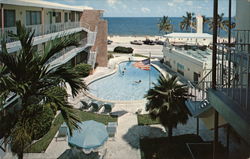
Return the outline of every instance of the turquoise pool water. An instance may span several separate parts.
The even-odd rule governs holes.
[[[119,64],[119,67],[117,72],[111,75],[93,82],[89,86],[88,84],[89,90],[89,92],[93,95],[99,98],[106,100],[117,100],[122,101],[139,100],[143,99],[145,94],[146,94],[149,89],[149,79],[152,87],[152,83],[157,83],[157,80],[160,75],[160,73],[157,69],[152,66],[150,71],[142,70],[135,67],[133,65],[134,62],[123,62]],[[141,80],[140,84],[135,82],[138,81]],[[124,70],[124,75],[123,73]]]

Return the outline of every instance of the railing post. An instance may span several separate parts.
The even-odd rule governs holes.
[[[217,36],[218,30],[217,32],[218,22],[218,0],[214,0],[214,7],[213,22],[213,48],[212,63],[212,88],[215,89],[216,89],[216,64],[217,56],[216,58],[217,54]]]

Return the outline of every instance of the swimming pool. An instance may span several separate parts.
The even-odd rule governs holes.
[[[123,62],[119,64],[119,66],[117,72],[109,76],[100,79],[93,82],[88,85],[89,89],[89,92],[93,95],[101,99],[108,100],[124,101],[139,100],[143,99],[145,94],[146,94],[149,89],[149,80],[151,84],[152,87],[152,83],[157,83],[157,80],[161,73],[154,67],[152,65],[150,71],[142,70],[137,68],[133,66],[134,62]],[[137,81],[141,80],[141,82],[140,83]]]

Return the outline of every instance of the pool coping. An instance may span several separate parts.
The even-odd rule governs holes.
[[[140,100],[121,100],[123,101],[115,100],[107,100],[99,98],[95,96],[88,91],[84,91],[84,94],[88,97],[95,100],[108,103],[125,104],[129,104],[134,103],[132,104],[141,103],[146,103],[147,99],[145,98],[144,98]],[[139,59],[137,60],[128,60],[122,59],[124,60],[119,61],[114,64],[115,66],[113,71],[104,75],[97,77],[92,80],[91,80],[85,84],[87,85],[87,86],[96,81],[106,77],[110,76],[114,74],[118,71],[118,68],[119,64],[123,63],[124,62],[132,62],[130,61],[135,62],[140,61]],[[165,76],[166,72],[161,69],[156,65],[151,63],[152,66],[156,69],[163,75]],[[139,58],[142,59],[146,59],[144,58]]]

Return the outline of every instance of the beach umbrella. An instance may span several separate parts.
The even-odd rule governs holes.
[[[78,124],[80,128],[81,129],[73,130],[72,136],[68,136],[68,141],[69,145],[75,147],[80,148],[86,153],[92,152],[93,151],[100,147],[106,142],[108,138],[108,134],[106,128],[107,127],[103,124],[92,120],[90,120]]]

